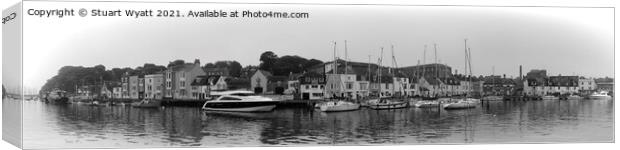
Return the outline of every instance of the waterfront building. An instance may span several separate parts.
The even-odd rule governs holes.
[[[553,95],[560,96],[558,95],[579,94],[579,76],[551,76],[541,81],[535,78],[531,78],[524,80],[524,90],[525,94],[535,96]]]
[[[275,76],[270,73],[270,72],[263,70],[257,70],[251,77],[250,79],[251,89],[253,89],[255,93],[260,94],[260,93],[275,94],[283,94],[285,89],[286,89],[288,77],[284,76]]]
[[[609,94],[613,94],[614,87],[614,83],[613,78],[609,78],[607,77],[605,78],[601,78],[595,79],[596,84],[597,88],[596,89],[600,91],[607,91],[611,93]]]
[[[198,99],[191,94],[191,84],[197,76],[205,75],[204,70],[200,67],[200,62],[197,58],[193,63],[188,63],[180,65],[170,66],[168,68],[164,73],[164,86],[165,84],[164,93],[164,99]]]
[[[145,93],[144,97],[146,98],[153,99],[162,99],[163,97],[163,73],[159,74],[152,74],[146,75],[144,76],[145,86]]]
[[[122,90],[121,97],[118,98],[126,99],[130,98],[130,86],[129,77],[130,77],[128,72],[126,72],[121,78],[121,88]]]
[[[100,89],[99,94],[100,97],[105,99],[112,98],[113,95],[111,87],[104,83],[104,84],[101,85],[99,89]]]
[[[138,78],[140,78],[136,75],[132,76],[129,76],[129,98],[132,99],[139,99],[139,93]]]
[[[194,97],[194,99],[202,100],[205,99],[211,99],[210,96],[210,92],[211,92],[210,88],[211,84],[209,82],[208,76],[204,75],[202,76],[198,76],[194,79],[190,85],[191,85],[192,89],[192,97]]]
[[[144,75],[138,75],[138,99],[144,99],[145,97],[145,80]]]
[[[493,75],[491,76],[487,76],[483,78],[484,82],[483,86],[483,90],[482,94],[486,96],[487,95],[503,95],[501,96],[507,95],[511,95],[516,89],[516,82],[512,79],[506,78],[506,76]]]
[[[122,98],[122,87],[118,86],[120,87],[113,87],[112,94],[112,98],[115,99]]]
[[[314,72],[307,72],[302,75],[299,79],[300,87],[301,99],[304,100],[321,100],[325,98],[324,95],[326,82],[325,75]]]
[[[228,90],[228,85],[226,81],[226,79],[229,77],[218,75],[207,75],[207,81],[209,85],[209,89],[213,91],[221,91]]]
[[[579,79],[579,89],[581,94],[590,94],[597,89],[597,85],[594,79],[593,78],[589,78],[581,77]]]

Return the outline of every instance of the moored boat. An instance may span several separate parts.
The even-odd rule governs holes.
[[[589,96],[588,97],[589,99],[598,100],[605,100],[612,99],[612,97],[608,95],[609,94],[605,91],[600,91],[602,92],[596,92]]]
[[[413,106],[417,107],[418,108],[430,108],[439,107],[440,105],[439,101],[417,101]]]
[[[276,106],[278,102],[270,98],[259,96],[254,95],[254,93],[250,91],[235,91],[223,94],[214,100],[205,102],[202,108],[203,110],[212,111],[222,111],[243,112],[263,112],[272,111]]]
[[[351,102],[343,101],[339,100],[341,101],[327,102],[323,104],[319,107],[321,111],[326,112],[330,112],[347,111],[357,110],[360,108],[360,104],[353,103]]]
[[[569,95],[569,97],[568,95],[566,99],[569,100],[578,100],[583,99],[583,97],[576,95]]]
[[[443,105],[443,108],[446,109],[460,109],[475,108],[477,106],[477,102],[468,100],[460,100],[456,102],[447,103]]]
[[[406,102],[396,101],[385,99],[378,99],[380,100],[372,101],[374,100],[368,101],[368,107],[372,109],[380,110],[381,109],[397,109],[404,108],[408,106],[408,103]]]
[[[542,100],[559,100],[559,98],[555,96],[551,95],[544,95],[546,96],[542,96]]]

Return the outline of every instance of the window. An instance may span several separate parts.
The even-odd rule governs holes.
[[[180,84],[180,86],[185,86],[185,81],[181,81]]]
[[[353,87],[352,83],[347,83],[347,89],[352,89],[353,88],[352,85]]]
[[[310,87],[314,88],[318,88],[318,85],[313,85]]]

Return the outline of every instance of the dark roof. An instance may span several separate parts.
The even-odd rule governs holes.
[[[167,69],[173,71],[175,72],[182,71],[190,71],[198,64],[190,63],[185,63],[187,64],[172,66]]]
[[[200,86],[209,85],[208,83],[207,76],[197,76],[192,82],[190,85],[193,86]]]

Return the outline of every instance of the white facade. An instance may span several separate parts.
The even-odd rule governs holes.
[[[324,99],[324,91],[325,85],[319,84],[303,84],[301,85],[300,86],[300,93],[305,94],[307,94],[309,100],[319,100]]]
[[[597,86],[596,83],[593,78],[588,78],[586,79],[579,79],[579,90],[586,91],[591,91],[596,90]]]
[[[145,75],[144,79],[145,81],[145,98],[154,99],[161,99],[163,96],[163,89],[164,79],[163,74],[152,74],[150,75]]]

